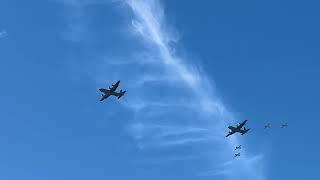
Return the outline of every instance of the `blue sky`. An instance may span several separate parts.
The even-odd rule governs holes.
[[[89,180],[112,179],[117,180],[128,179],[183,180],[230,179],[237,177],[250,180],[290,179],[294,180],[318,178],[319,146],[317,128],[320,124],[318,110],[320,100],[318,79],[320,74],[319,47],[319,2],[277,1],[260,2],[252,1],[203,1],[199,3],[162,0],[111,1],[97,0],[38,0],[23,2],[13,1],[0,2],[0,79],[2,83],[0,90],[1,97],[0,108],[0,178],[8,180],[66,179]],[[122,99],[110,98],[101,104],[98,88],[108,86],[118,79],[122,81],[119,88],[128,91]],[[245,136],[236,136],[226,139],[227,125],[249,118],[247,126],[253,129]],[[242,143],[241,158],[233,159],[233,148]],[[269,122],[273,125],[269,131],[263,130],[263,125]],[[290,128],[284,129],[278,128],[282,122],[288,122]]]

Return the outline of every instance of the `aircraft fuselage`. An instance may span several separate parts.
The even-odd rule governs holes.
[[[228,126],[228,129],[230,129],[230,132],[225,136],[227,137],[235,133],[241,133],[241,135],[243,135],[249,131],[251,129],[246,129],[244,126],[247,121],[246,119],[245,121],[242,121],[244,122],[238,124],[236,127],[232,126]]]

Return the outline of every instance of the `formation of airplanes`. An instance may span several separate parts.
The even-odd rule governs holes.
[[[264,127],[264,129],[268,129],[272,127],[271,126],[269,122],[268,125],[267,123]],[[286,124],[281,124],[281,128],[287,128],[288,127],[288,123],[284,123]]]
[[[118,98],[119,99],[127,92],[122,90],[121,90],[118,92],[116,92],[117,89],[120,83],[120,80],[119,80],[115,83],[111,85],[113,86],[106,89],[107,88],[101,88],[98,90],[102,93],[101,96],[100,101],[102,101],[106,99],[110,96],[114,96]],[[230,130],[226,136],[227,137],[232,135],[236,133],[240,133],[242,135],[246,134],[250,129],[251,128],[246,128],[245,125],[248,120],[244,120],[244,121],[239,123],[235,126],[228,126],[229,131]],[[267,129],[271,128],[271,124],[269,123],[267,123],[264,127],[264,129]],[[281,125],[281,128],[287,128],[288,126],[288,124],[286,123]],[[240,151],[239,153],[235,153],[234,158],[239,157],[240,157]],[[241,149],[241,145],[235,147],[235,151]]]
[[[229,131],[230,130],[226,136],[227,137],[232,135],[236,133],[240,133],[242,135],[246,134],[250,129],[251,128],[246,128],[245,126],[248,120],[244,120],[244,121],[239,123],[235,126],[228,126]],[[271,124],[269,123],[267,123],[264,127],[264,129],[267,129],[271,128]],[[234,151],[241,150],[241,145],[235,147]],[[288,124],[286,123],[281,125],[281,128],[287,128],[288,126]],[[240,157],[240,152],[234,154],[234,158],[239,157]]]
[[[237,146],[236,146],[234,150],[234,151],[241,150],[241,145]],[[239,153],[235,153],[234,158],[241,156],[240,155],[240,151]]]

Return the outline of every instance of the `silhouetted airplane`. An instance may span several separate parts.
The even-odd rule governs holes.
[[[237,146],[236,146],[235,150],[240,149],[241,149],[241,145]]]
[[[265,129],[271,128],[271,124],[269,123],[265,125],[264,128]]]
[[[288,126],[288,124],[286,123],[284,124],[283,125],[282,123],[281,128],[287,128]]]
[[[119,92],[115,92],[118,86],[119,86],[120,80],[118,81],[114,84],[113,83],[112,87],[109,87],[109,89],[100,88],[99,91],[103,93],[101,97],[100,101],[102,101],[112,95],[113,96],[119,97],[118,98],[118,99],[123,96],[126,92],[126,91],[119,90],[121,91]]]
[[[234,156],[234,158],[239,157],[240,157],[240,153],[236,153]]]
[[[237,133],[241,133],[241,135],[243,135],[249,131],[251,129],[246,129],[245,127],[242,129],[241,129],[245,124],[247,121],[248,120],[243,121],[245,122],[239,123],[236,127],[230,126],[227,127],[231,130],[226,136],[227,137],[233,134],[239,132]]]

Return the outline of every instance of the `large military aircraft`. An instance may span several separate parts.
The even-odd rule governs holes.
[[[112,95],[113,96],[119,97],[118,98],[118,99],[123,96],[126,92],[126,91],[119,90],[121,91],[119,92],[115,92],[118,87],[120,83],[120,80],[118,80],[114,85],[113,83],[111,88],[110,86],[109,89],[100,88],[99,91],[103,93],[101,96],[100,102],[101,101],[102,101]]]
[[[284,124],[283,125],[282,123],[281,128],[287,128],[288,126],[288,124],[286,123]]]
[[[236,146],[235,150],[241,149],[241,145],[237,146]]]
[[[234,156],[234,158],[239,157],[240,157],[240,153],[236,153]]]
[[[227,127],[231,130],[226,136],[227,137],[233,134],[238,132],[239,134],[240,132],[242,136],[243,135],[249,131],[251,129],[246,129],[245,126],[242,130],[242,128],[245,124],[247,121],[246,119],[245,122],[244,120],[241,124],[240,122],[236,127],[230,126]]]

